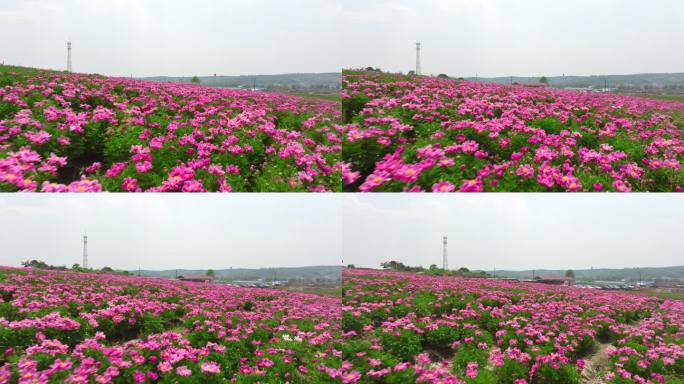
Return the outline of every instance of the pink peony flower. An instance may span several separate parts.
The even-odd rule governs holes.
[[[203,373],[212,375],[217,374],[220,372],[220,366],[218,363],[214,362],[206,362],[201,364],[200,368]]]

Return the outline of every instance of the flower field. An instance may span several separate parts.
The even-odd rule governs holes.
[[[15,67],[0,66],[0,191],[88,191],[179,191],[190,192],[213,191],[339,191],[342,187],[341,141],[343,136],[339,130],[340,106],[336,102],[277,94],[205,87],[185,84],[155,83],[129,79],[46,71]]]
[[[187,283],[174,280],[112,275],[2,268],[0,272],[0,383],[153,383],[220,383],[304,383],[339,382],[340,360],[332,346],[339,338],[340,298],[216,284]]]
[[[666,300],[635,294],[477,278],[439,277],[426,275],[358,269],[345,269],[342,324],[344,369],[347,382],[372,383],[559,383],[684,383],[684,301]]]
[[[341,111],[337,102],[277,94],[164,83],[0,66],[0,191],[129,191],[387,191],[465,191],[681,191],[684,185],[683,103],[649,100],[633,97],[477,83],[430,77],[412,77],[371,72],[344,71]]]
[[[681,191],[684,186],[684,144],[682,137],[684,126],[684,103],[650,100],[627,96],[488,84],[431,77],[415,77],[363,71],[343,71],[342,105],[346,136],[343,146],[343,160],[349,168],[343,173],[345,190],[388,192],[404,191],[465,192],[492,191]]]

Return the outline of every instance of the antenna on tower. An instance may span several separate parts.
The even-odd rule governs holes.
[[[443,268],[444,270],[448,270],[448,264],[447,245],[447,236],[443,236]]]
[[[71,73],[72,71],[72,58],[71,54],[72,48],[72,44],[70,40],[67,43],[67,49],[68,53],[67,60],[67,72]]]
[[[415,71],[416,75],[421,75],[421,63],[420,56],[421,44],[420,42],[416,42],[416,66]]]
[[[87,268],[88,268],[88,254],[87,249],[88,237],[89,236],[85,235],[83,237],[83,260],[82,265],[84,269]]]

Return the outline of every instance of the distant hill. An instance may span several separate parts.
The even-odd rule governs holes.
[[[308,267],[263,268],[257,269],[236,268],[232,269],[214,269],[215,277],[220,280],[257,280],[262,279],[268,281],[276,279],[282,281],[290,280],[325,281],[330,282],[341,281],[342,266],[312,266]],[[139,272],[142,276],[155,277],[173,278],[183,275],[204,275],[207,270],[187,269],[171,270],[130,270],[129,272],[137,275]]]
[[[639,280],[641,272],[641,280],[645,281],[666,280],[675,280],[684,279],[684,266],[677,266],[673,267],[649,268],[635,268],[613,269],[599,268],[593,269],[573,270],[577,280],[590,281],[609,281],[630,280],[635,281]],[[533,275],[533,270],[517,271],[512,271],[498,270],[496,271],[486,271],[487,273],[501,277],[505,277],[521,279],[531,279]],[[566,270],[552,270],[540,269],[534,271],[534,275],[539,276],[543,275],[554,276],[561,276],[565,274]]]
[[[341,87],[341,73],[295,73],[291,74],[261,75],[221,76],[222,75],[210,76],[198,76],[201,85],[217,87],[257,89],[274,90],[304,91],[311,92],[315,91],[322,92],[337,92]],[[143,77],[142,80],[161,82],[190,83],[193,76],[178,77],[168,76]]]
[[[601,76],[597,75],[591,76],[563,76],[547,77],[550,86],[557,88],[603,88],[607,86],[609,88],[617,88],[621,90],[648,91],[668,91],[684,93],[684,73],[665,73],[655,74],[610,75]],[[521,84],[534,84],[539,83],[540,77],[514,77],[495,77],[491,78],[473,77],[467,78],[467,80],[476,80],[482,82],[502,84],[518,83]]]

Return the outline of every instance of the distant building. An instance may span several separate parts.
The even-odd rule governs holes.
[[[684,280],[658,280],[654,282],[654,287],[659,288],[676,289],[680,289],[684,290]]]
[[[269,281],[269,282],[261,280],[236,280],[231,282],[231,284],[242,287],[259,288],[267,288],[271,287],[280,286],[287,282],[283,281]]]
[[[183,276],[178,276],[178,279],[182,281],[197,282],[201,282],[206,283],[213,282],[214,278],[215,277],[204,275],[181,275]]]
[[[548,87],[548,84],[540,83],[535,83],[531,84],[519,84],[525,87],[536,88],[544,88]]]
[[[534,279],[535,282],[544,284],[555,285],[569,285],[573,282],[574,278],[570,277],[562,276],[536,276]]]

